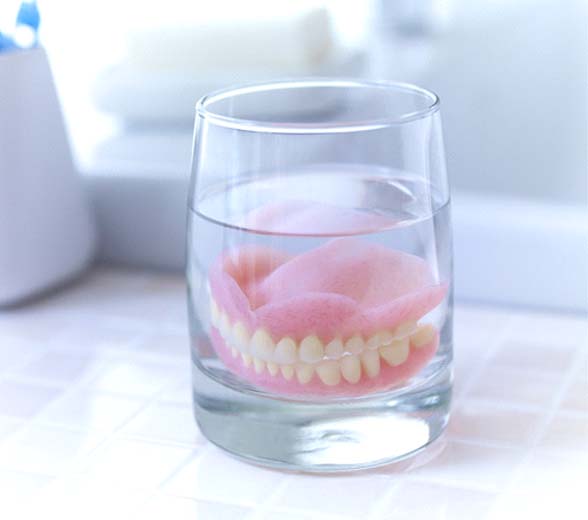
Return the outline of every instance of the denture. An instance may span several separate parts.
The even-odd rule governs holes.
[[[442,302],[447,292],[447,285],[436,282],[426,262],[419,257],[356,238],[335,238],[312,250],[296,255],[268,247],[248,245],[226,252],[212,267],[209,279],[210,289],[211,341],[219,357],[231,371],[254,385],[282,394],[354,396],[392,388],[408,380],[423,368],[433,356],[439,344],[439,331],[433,323],[427,321],[427,315]]]

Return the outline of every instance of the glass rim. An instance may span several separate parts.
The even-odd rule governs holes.
[[[409,83],[387,80],[372,80],[341,78],[321,78],[313,77],[246,83],[214,91],[201,97],[196,104],[196,116],[216,125],[238,130],[269,133],[292,133],[297,134],[354,132],[372,130],[403,124],[428,117],[438,111],[440,106],[439,97],[431,90]],[[406,112],[394,117],[388,116],[355,121],[309,122],[305,123],[293,122],[276,122],[229,116],[216,113],[208,108],[211,103],[246,94],[301,88],[320,88],[318,87],[355,88],[368,88],[410,93],[417,95],[428,100],[427,106],[421,109]]]

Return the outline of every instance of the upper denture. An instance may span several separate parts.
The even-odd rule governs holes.
[[[243,328],[250,332],[262,329],[277,343],[283,338],[289,338],[298,343],[314,335],[325,348],[334,340],[349,341],[355,334],[365,338],[368,343],[371,336],[395,330],[402,325],[416,321],[438,305],[446,295],[447,285],[435,282],[425,261],[419,257],[354,238],[342,238],[333,240],[309,252],[294,256],[275,249],[258,246],[246,246],[225,255],[211,271],[210,284],[214,299],[224,310],[230,323],[241,323]],[[308,351],[309,360],[312,355],[312,348],[301,344],[300,348]],[[336,344],[329,349],[334,351],[338,348]]]
[[[244,245],[224,253],[214,265],[210,274],[212,323],[211,338],[225,364],[261,386],[285,393],[331,393],[335,395],[358,395],[395,385],[410,378],[432,358],[439,342],[439,332],[436,327],[420,320],[443,300],[448,288],[434,279],[426,262],[422,258],[375,244],[364,238],[332,238],[316,249],[294,256],[281,250],[257,245]],[[240,225],[263,233],[285,235],[299,235],[311,230],[315,235],[336,236],[342,230],[349,235],[361,235],[395,226],[397,222],[386,216],[311,202],[284,201],[263,206],[247,214]]]

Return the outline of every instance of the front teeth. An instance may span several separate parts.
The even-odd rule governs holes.
[[[341,372],[344,379],[350,383],[355,384],[360,380],[361,376],[361,367],[360,360],[355,356],[346,356],[340,361],[341,367]]]
[[[296,375],[299,383],[303,384],[307,384],[312,378],[314,372],[314,368],[310,365],[297,365],[295,368]]]
[[[287,380],[291,380],[294,375],[294,368],[289,365],[285,365],[280,367],[280,371],[283,377]]]
[[[339,359],[343,356],[344,352],[344,348],[343,343],[338,337],[327,344],[325,348],[325,352],[326,356],[330,359],[335,359],[335,360]]]
[[[295,377],[300,384],[308,384],[316,375],[325,386],[336,386],[343,380],[355,385],[360,381],[363,372],[368,379],[376,378],[380,373],[382,360],[391,367],[396,367],[406,362],[409,357],[411,347],[417,349],[430,344],[437,333],[435,327],[430,324],[419,325],[415,322],[403,322],[393,331],[383,330],[375,333],[365,341],[361,335],[356,334],[344,341],[339,338],[334,338],[325,345],[316,335],[308,335],[298,344],[293,338],[283,337],[276,344],[267,329],[257,328],[251,336],[244,322],[237,321],[232,325],[227,313],[212,300],[211,305],[211,322],[219,331],[234,358],[241,357],[242,364],[247,368],[251,367],[258,374],[268,373],[274,377],[282,377],[289,382]]]
[[[255,357],[266,361],[270,361],[274,359],[274,344],[272,339],[268,332],[264,329],[261,328],[256,330],[251,339],[250,344],[251,354]]]
[[[355,335],[346,341],[345,346],[346,350],[352,354],[360,354],[364,350],[365,346],[363,339],[359,335]]]
[[[320,340],[317,336],[312,335],[304,338],[300,344],[299,354],[301,361],[312,364],[317,362],[324,358],[324,351],[323,346]]]
[[[328,386],[335,386],[340,382],[341,378],[341,374],[340,370],[339,363],[335,361],[325,361],[317,366],[316,370],[319,377],[324,384]]]
[[[369,378],[373,378],[377,377],[380,371],[380,356],[378,351],[374,350],[365,350],[361,355],[361,363],[366,373]]]
[[[295,363],[297,360],[297,349],[296,343],[292,338],[286,337],[279,341],[276,347],[274,354],[274,358],[277,363],[287,365]]]

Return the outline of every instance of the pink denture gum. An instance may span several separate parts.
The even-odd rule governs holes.
[[[441,303],[447,291],[447,285],[436,283],[425,261],[419,257],[356,238],[335,238],[310,251],[297,255],[262,246],[246,245],[222,255],[213,267],[210,276],[211,300],[212,344],[225,365],[236,374],[256,385],[282,394],[353,396],[391,388],[411,378],[432,358],[439,344],[439,332],[433,324],[418,321]],[[276,227],[272,220],[272,231],[285,231]],[[362,220],[360,227],[373,224]]]

